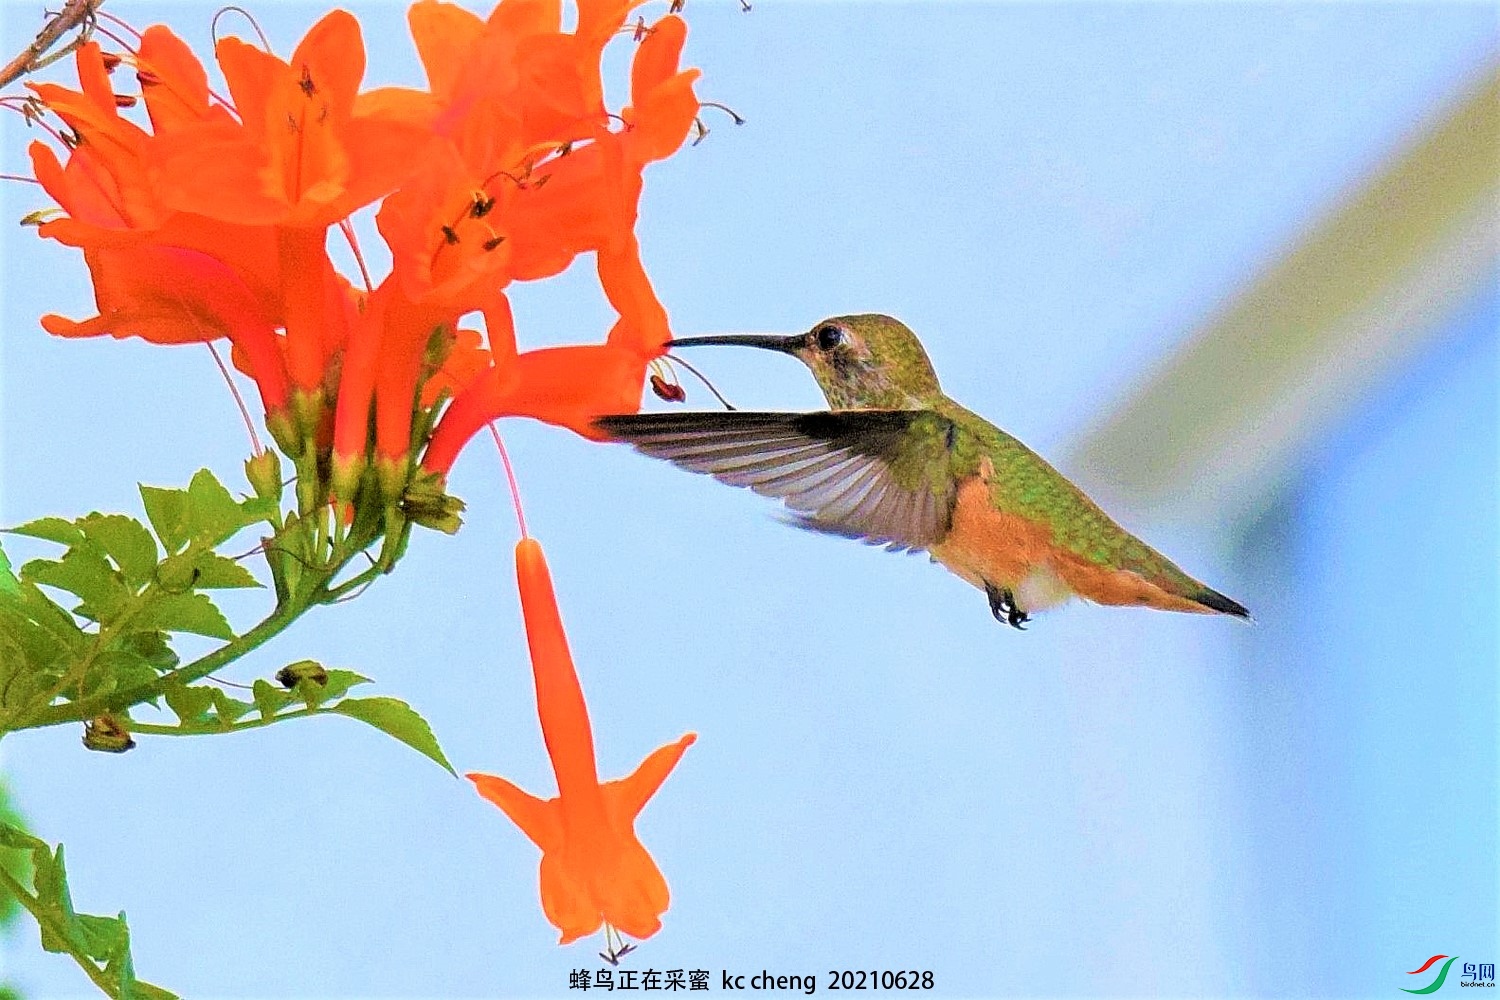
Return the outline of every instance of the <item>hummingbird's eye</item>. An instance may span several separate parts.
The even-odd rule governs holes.
[[[815,334],[818,347],[823,351],[831,351],[845,343],[845,332],[840,328],[833,325],[824,325],[817,330]]]

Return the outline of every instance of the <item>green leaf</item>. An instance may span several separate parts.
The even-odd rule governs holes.
[[[286,706],[291,703],[293,697],[291,693],[263,679],[256,679],[252,686],[252,696],[256,706],[261,713],[263,719],[269,719]]]
[[[69,549],[59,560],[33,560],[22,567],[22,579],[60,589],[74,594],[82,600],[78,613],[104,623],[113,619],[132,596],[132,592],[99,551],[85,543]]]
[[[143,524],[125,515],[92,513],[77,522],[84,534],[110,557],[122,572],[127,583],[133,588],[138,588],[150,581],[158,556],[156,543]]]
[[[231,697],[219,688],[210,688],[215,713],[218,720],[227,727],[255,708],[254,704]]]
[[[66,879],[63,849],[60,844],[54,854],[49,849],[34,854],[35,873],[34,882],[38,902],[60,918],[64,937],[60,938],[57,931],[45,924],[41,925],[41,943],[44,950],[51,952],[67,952],[67,943],[72,941],[73,925],[76,917]]]
[[[304,701],[308,708],[314,709],[343,697],[351,687],[359,684],[370,683],[370,679],[349,670],[325,670],[316,677],[304,676],[297,679],[290,694]]]
[[[327,671],[327,680],[320,688],[321,694],[320,703],[334,700],[343,697],[352,686],[362,684],[371,683],[371,679],[352,671],[339,669]]]
[[[139,657],[146,664],[158,671],[167,672],[179,666],[180,659],[167,642],[165,634],[161,631],[139,630],[130,632],[122,636],[119,643],[122,648]]]
[[[262,586],[244,566],[230,559],[212,552],[204,552],[196,559],[194,564],[198,572],[194,587],[202,589],[253,588]]]
[[[0,867],[15,880],[23,884],[30,883],[33,868],[31,854],[40,846],[45,850],[45,844],[25,832],[23,819],[17,812],[6,781],[0,780]],[[19,903],[7,892],[0,890],[0,925],[9,926],[19,915]]]
[[[184,725],[191,726],[202,723],[207,712],[212,704],[214,691],[206,686],[190,687],[177,683],[167,685],[164,691],[165,700],[170,708]]]
[[[14,573],[9,559],[5,553],[2,546],[0,546],[0,596],[7,596],[18,597],[20,592],[20,583]]]
[[[200,469],[194,476],[188,488],[185,527],[189,537],[213,547],[224,541],[250,523],[240,505],[208,469]]]
[[[128,931],[122,914],[114,918],[85,914],[76,914],[72,937],[90,957],[103,961],[110,960],[129,947]]]
[[[57,517],[44,517],[8,530],[12,533],[43,539],[67,546],[79,545],[84,539],[83,533],[73,522]]]
[[[0,703],[9,708],[24,706],[48,689],[71,663],[86,650],[92,640],[77,625],[73,617],[49,599],[34,583],[20,582],[17,594],[0,593]]]
[[[187,507],[187,492],[183,490],[162,488],[140,485],[139,489],[147,515],[156,534],[169,554],[175,552],[186,544],[188,535],[183,526],[184,515]]]
[[[49,952],[70,954],[80,964],[99,969],[94,963],[103,963],[103,969],[118,985],[118,996],[123,1000],[178,1000],[170,992],[136,979],[130,949],[129,928],[123,911],[113,918],[78,913],[74,909],[66,876],[63,846],[52,848],[13,823],[0,820],[0,846],[31,851],[32,873],[30,880],[35,892],[32,905],[41,913],[40,926],[42,947]],[[17,878],[24,885],[26,880]]]
[[[140,653],[121,644],[98,655],[81,686],[80,697],[94,698],[121,689],[128,689],[152,684],[158,679],[158,672]]]
[[[362,721],[384,732],[428,757],[456,776],[456,772],[443,753],[428,723],[406,703],[388,696],[359,699],[347,699],[334,706],[330,710]]]
[[[12,663],[4,663],[0,675],[4,680],[0,690],[0,705],[8,709],[29,708],[37,705],[54,686],[61,676],[61,670],[46,670],[34,669],[14,672]]]
[[[234,633],[224,616],[206,595],[199,593],[163,595],[150,602],[133,621],[132,625],[141,629],[158,629],[168,632],[187,632],[225,640],[234,639]]]
[[[278,502],[274,499],[262,497],[251,497],[241,503],[243,524],[247,526],[259,522],[266,522],[272,526],[276,527],[276,517],[279,512]]]

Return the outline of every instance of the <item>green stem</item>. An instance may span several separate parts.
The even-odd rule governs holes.
[[[7,717],[0,723],[0,735],[10,732],[87,720],[111,711],[119,711],[161,696],[168,685],[193,683],[248,654],[279,634],[310,608],[333,601],[388,570],[388,565],[376,564],[330,590],[329,584],[353,558],[375,539],[361,534],[346,539],[320,567],[306,567],[313,577],[299,581],[299,586],[265,619],[248,631],[195,661],[164,674],[150,682],[81,700],[46,706],[23,719]],[[409,532],[410,524],[402,524],[402,534]],[[135,731],[148,731],[132,725]]]
[[[367,584],[377,578],[383,571],[378,564],[374,564],[349,579],[326,591],[323,603],[331,603],[338,600],[359,587]]]
[[[261,728],[286,720],[324,714],[340,714],[331,709],[320,706],[315,708],[303,708],[247,721],[234,723],[227,727],[204,726],[200,727],[170,726],[131,721],[128,728],[132,734],[139,734],[169,736],[197,736],[239,732]]]
[[[88,955],[76,947],[68,934],[69,929],[34,896],[29,893],[21,882],[0,866],[0,882],[34,918],[39,925],[51,933],[52,938],[59,942],[65,951],[85,972],[97,987],[109,997],[116,998],[120,995],[119,982],[113,979]]]
[[[277,607],[271,615],[247,632],[195,661],[163,675],[152,682],[74,702],[47,707],[15,727],[17,730],[35,728],[89,719],[112,710],[118,710],[147,701],[162,694],[168,684],[180,682],[186,684],[200,679],[249,653],[282,632],[315,602],[296,602]]]

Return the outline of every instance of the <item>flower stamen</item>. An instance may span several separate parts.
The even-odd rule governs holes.
[[[253,421],[245,402],[216,347],[212,342],[205,342],[239,410],[251,441],[252,451],[255,456],[260,456],[265,450],[254,427]]]
[[[211,21],[211,39],[216,49],[219,41],[218,33],[218,25],[220,18],[229,13],[236,13],[242,16],[250,25],[259,39],[262,49],[268,53],[273,50],[265,34],[255,17],[245,9],[236,5],[226,5],[215,12]]]
[[[110,12],[96,8],[93,13],[95,17],[104,19],[135,36],[138,42],[143,39],[143,33],[129,22]]]
[[[668,354],[661,356],[667,361],[684,367],[700,381],[728,411],[735,411],[737,408],[727,400],[711,382],[710,380],[691,364],[678,356]]]
[[[746,123],[746,119],[730,108],[722,103],[710,101],[700,102],[700,107],[717,109],[729,115],[737,127]]]

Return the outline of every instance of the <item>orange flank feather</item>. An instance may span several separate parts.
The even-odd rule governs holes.
[[[1151,580],[1131,570],[1093,563],[1054,543],[1052,529],[1044,522],[995,509],[983,465],[980,473],[959,485],[950,531],[931,551],[934,558],[957,575],[983,590],[986,581],[1010,585],[1028,610],[1041,610],[1075,596],[1105,605],[1132,605],[1194,613],[1212,613],[1214,609],[1170,590],[1171,580]]]

